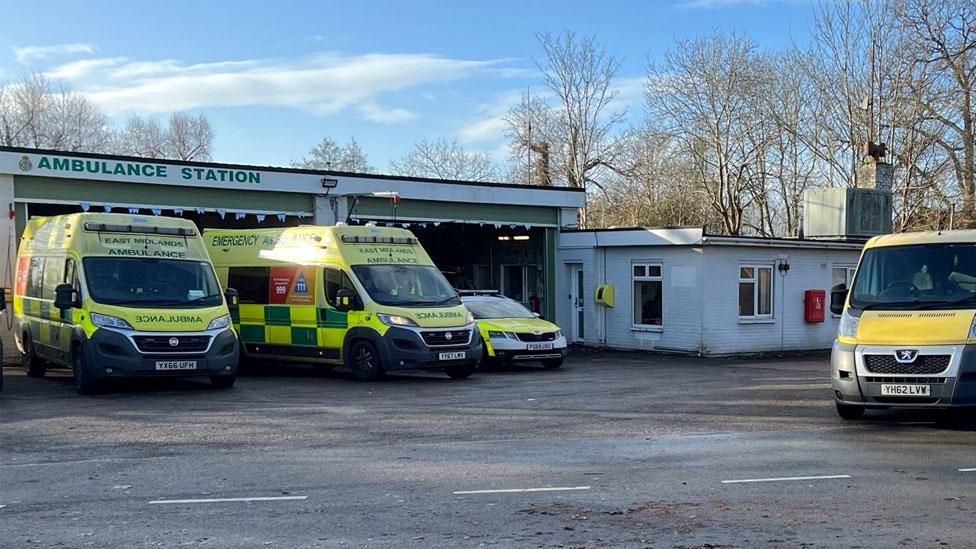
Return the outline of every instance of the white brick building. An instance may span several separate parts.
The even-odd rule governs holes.
[[[706,235],[701,228],[670,228],[561,231],[556,254],[557,321],[572,341],[591,346],[633,349],[682,351],[710,355],[831,348],[839,320],[830,314],[828,302],[824,302],[824,322],[806,322],[804,312],[805,290],[824,290],[829,301],[829,289],[835,282],[848,280],[859,258],[861,245],[850,242],[717,236]],[[612,284],[615,298],[614,307],[597,304],[595,298],[598,285]]]

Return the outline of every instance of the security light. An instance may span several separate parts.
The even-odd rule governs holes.
[[[330,189],[337,187],[338,183],[338,179],[328,178],[322,178],[321,181],[322,187]]]

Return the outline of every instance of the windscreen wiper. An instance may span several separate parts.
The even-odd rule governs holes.
[[[950,301],[928,302],[916,308],[921,310],[923,309],[948,308],[952,308],[963,305],[976,305],[976,295],[972,295],[958,300]]]

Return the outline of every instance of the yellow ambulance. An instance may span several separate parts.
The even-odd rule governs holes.
[[[309,362],[327,367],[345,365],[361,380],[377,380],[387,371],[420,369],[441,370],[456,379],[471,376],[481,355],[481,342],[471,314],[412,233],[404,229],[340,225],[248,230],[204,230],[204,239],[222,284],[238,291],[240,303],[233,320],[242,344],[242,358],[253,361],[265,357],[275,360]]]
[[[841,315],[838,336],[832,350],[832,385],[838,414],[845,419],[859,419],[867,408],[905,407],[922,408],[976,407],[976,230],[908,233],[875,237],[866,244],[850,288],[840,283],[832,289],[831,311]]]
[[[215,387],[230,388],[235,382],[239,345],[231,324],[230,313],[200,235],[193,223],[184,219],[108,213],[82,213],[29,220],[18,250],[14,294],[15,336],[28,376],[42,377],[50,365],[72,368],[76,389],[83,394],[97,390],[103,379],[155,376],[209,376]]]

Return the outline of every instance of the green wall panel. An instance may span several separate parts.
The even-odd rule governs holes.
[[[26,176],[14,176],[14,191],[16,199],[48,200],[107,203],[114,204],[134,204],[168,206],[195,206],[199,207],[275,211],[313,211],[313,197],[307,194],[266,191],[252,191],[133,183]]]
[[[396,208],[397,217],[428,219],[447,219],[493,221],[521,224],[557,224],[558,208],[536,206],[462,203],[404,199]],[[390,198],[366,197],[360,200],[352,216],[393,216]]]

